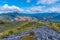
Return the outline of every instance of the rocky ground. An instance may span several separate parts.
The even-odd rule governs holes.
[[[41,28],[37,28],[32,30],[35,32],[35,35],[38,40],[60,40],[60,33],[55,32],[57,31],[52,30],[46,26],[42,26]],[[20,40],[20,37],[27,34],[29,31],[25,31],[16,35],[11,35],[7,38],[1,39],[4,40]]]

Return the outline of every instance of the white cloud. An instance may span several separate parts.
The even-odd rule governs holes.
[[[48,12],[60,12],[60,6],[54,6],[52,7],[47,9]]]
[[[36,6],[32,7],[27,10],[26,11],[26,12],[33,13],[42,13],[49,12],[47,13],[57,12],[58,13],[59,12],[60,14],[60,6],[56,6],[48,7],[48,8],[45,6]]]
[[[51,12],[51,13],[54,12],[59,12],[60,14],[60,5],[58,5],[46,8],[48,7],[44,6],[33,6],[26,9],[23,9],[13,5],[14,6],[8,6],[6,3],[5,5],[0,7],[0,13],[1,13],[5,12],[3,13],[11,12],[17,12],[21,13],[19,12],[24,13],[38,13]]]
[[[60,0],[38,0],[36,4],[53,4],[59,1]]]
[[[44,7],[45,9],[45,6],[44,6],[34,6],[30,8],[29,7],[28,12],[37,13],[38,11],[38,13],[42,11]]]
[[[24,10],[18,7],[13,5],[14,6],[8,6],[6,3],[5,5],[0,7],[0,13],[5,12],[22,12]]]
[[[26,0],[27,3],[30,3],[31,0]]]

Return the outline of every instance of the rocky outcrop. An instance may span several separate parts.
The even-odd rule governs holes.
[[[35,35],[37,39],[38,40],[60,40],[60,33],[55,32],[57,31],[52,30],[46,26],[43,26],[40,28],[33,29],[34,33],[35,31]],[[29,34],[29,31],[25,31],[21,33],[16,35],[12,35],[7,38],[2,39],[4,40],[20,40],[20,37],[27,34],[28,32]]]

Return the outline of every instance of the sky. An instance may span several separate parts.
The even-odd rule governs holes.
[[[49,13],[56,12],[60,13],[60,0],[0,0],[0,13],[5,12],[16,12],[29,13],[43,13],[48,12]]]

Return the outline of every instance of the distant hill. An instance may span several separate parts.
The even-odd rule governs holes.
[[[36,13],[34,14],[30,13],[32,14],[28,13],[22,13],[14,12],[12,13],[4,13],[0,14],[0,20],[6,20],[13,21],[17,21],[14,19],[18,16],[25,16],[35,18],[39,20],[37,21],[49,21],[52,22],[50,21],[56,22],[60,22],[59,19],[60,21],[60,13]]]

